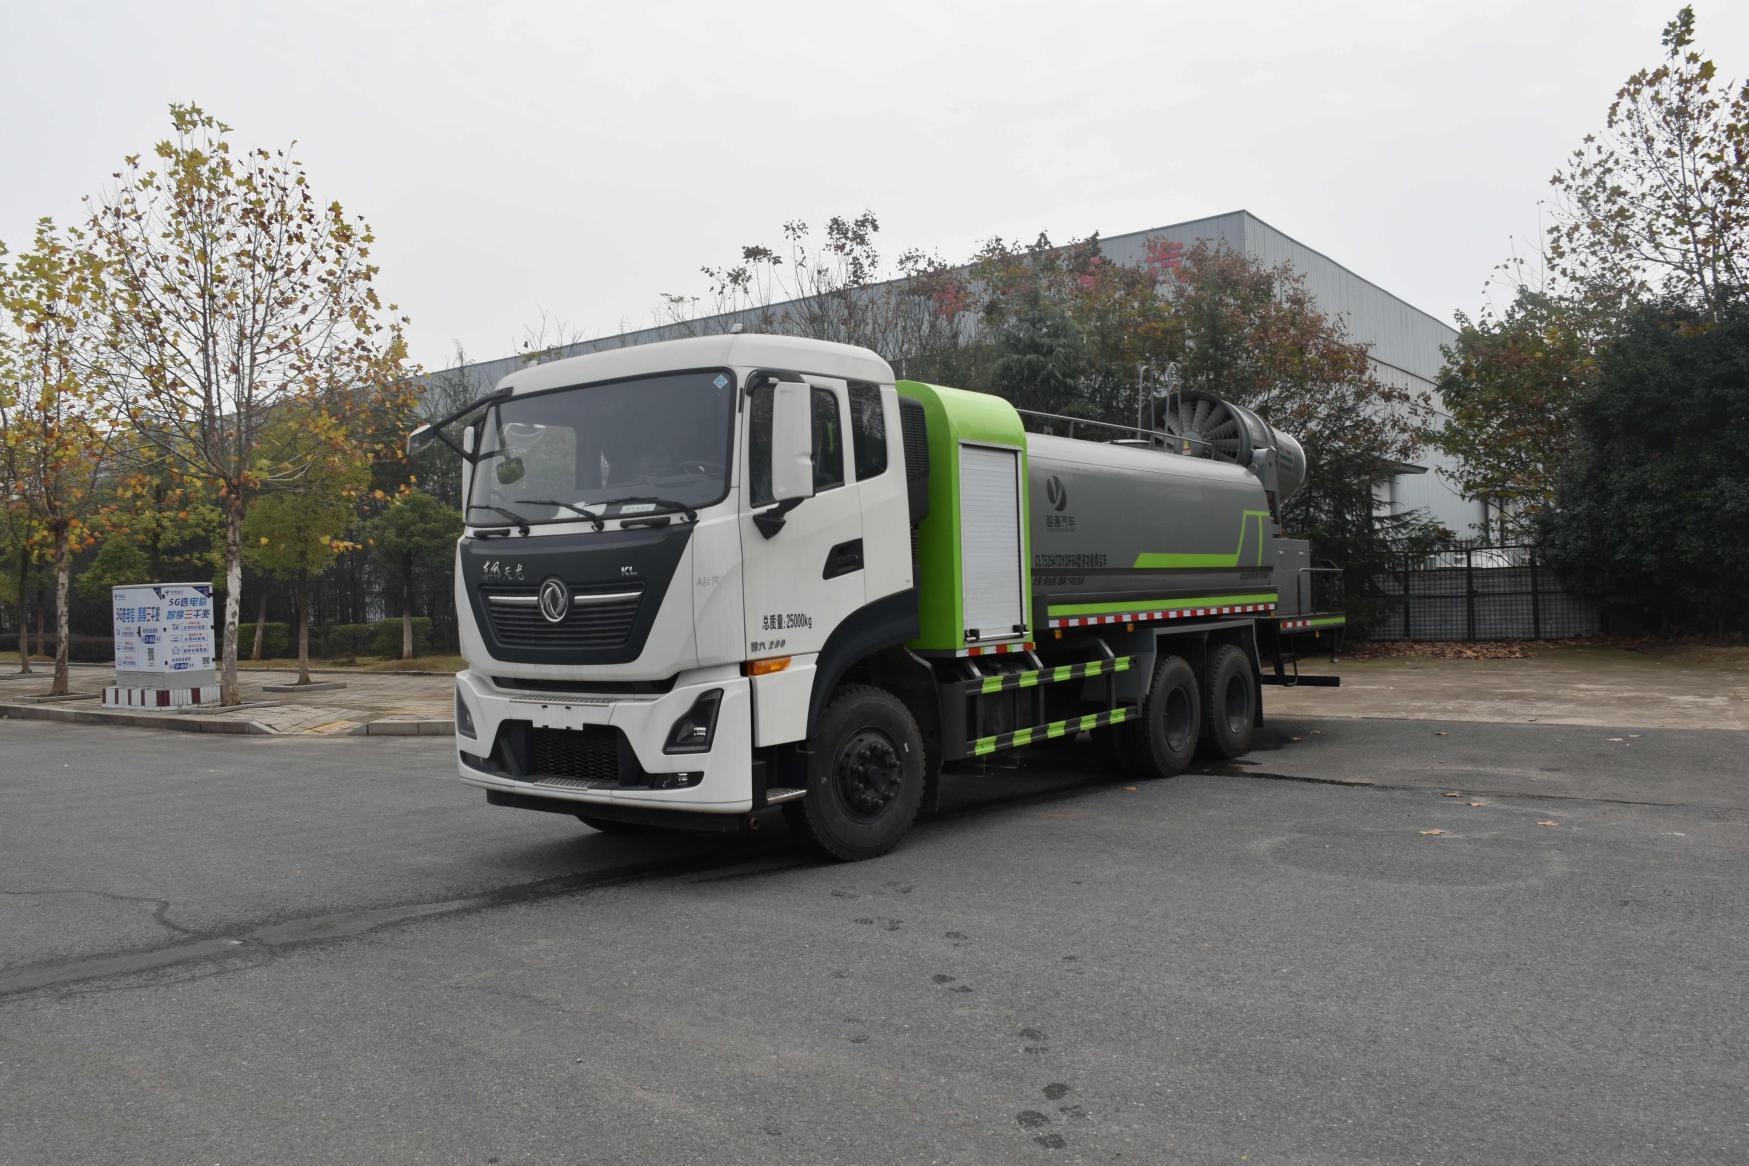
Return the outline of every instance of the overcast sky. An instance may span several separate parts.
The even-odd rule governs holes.
[[[1115,235],[1243,207],[1439,318],[1477,307],[1489,268],[1507,255],[1511,237],[1534,238],[1549,175],[1585,133],[1600,127],[1612,93],[1630,72],[1659,58],[1658,32],[1679,5],[1611,0],[1343,4],[1269,3],[771,3],[408,3],[68,2],[9,5],[2,33],[0,239],[19,250],[37,216],[78,217],[80,196],[100,189],[122,158],[166,136],[168,102],[192,100],[232,124],[240,146],[297,142],[318,194],[366,215],[377,231],[382,291],[413,316],[413,356],[436,368],[459,341],[476,360],[507,354],[541,312],[588,336],[649,324],[662,292],[703,292],[700,264],[731,262],[744,242],[778,243],[781,222],[875,210],[886,257],[914,245],[961,260],[985,237]],[[1698,0],[1699,38],[1729,77],[1749,71],[1749,4]]]

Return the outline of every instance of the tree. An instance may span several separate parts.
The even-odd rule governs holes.
[[[90,226],[102,258],[108,320],[107,348],[119,382],[119,400],[136,429],[178,475],[211,490],[224,510],[224,617],[221,653],[221,701],[240,702],[236,668],[244,520],[258,493],[298,486],[335,453],[370,461],[355,445],[354,416],[411,387],[404,375],[403,318],[381,304],[373,287],[372,232],[364,220],[315,199],[302,165],[285,150],[232,153],[228,127],[193,105],[171,105],[173,136],[157,145],[153,167],[136,155],[126,158],[116,189],[94,207]],[[271,419],[297,406],[300,425],[270,425]]]
[[[424,492],[410,491],[396,498],[384,511],[364,526],[364,539],[391,565],[399,593],[402,615],[402,659],[411,659],[414,653],[412,622],[414,582],[417,571],[448,565],[455,553],[455,545],[463,529],[461,514]]]
[[[990,374],[1005,396],[1018,407],[1056,414],[1081,413],[1080,398],[1088,361],[1080,329],[1066,310],[1035,289],[1015,304],[1006,305],[993,329]]]
[[[1489,502],[1498,516],[1500,541],[1526,540],[1534,535],[1539,514],[1552,502],[1558,472],[1572,454],[1572,408],[1591,386],[1596,366],[1579,305],[1522,287],[1504,314],[1474,322],[1459,312],[1457,342],[1447,347],[1437,388],[1448,416],[1429,438],[1458,461],[1456,471],[1443,471],[1465,495]]]
[[[1600,134],[1588,135],[1550,182],[1560,192],[1555,223],[1548,230],[1552,267],[1578,291],[1617,306],[1651,295],[1674,295],[1695,304],[1711,319],[1749,282],[1749,80],[1736,87],[1718,80],[1715,64],[1695,48],[1695,19],[1692,7],[1683,7],[1662,32],[1665,60],[1654,69],[1637,71],[1618,90]]]
[[[18,635],[19,675],[32,675],[28,630],[31,578],[38,533],[30,514],[15,487],[0,480],[0,563],[6,568],[0,584],[5,590],[1,593],[14,608]],[[4,467],[6,459],[0,459],[0,468]]]
[[[296,625],[298,684],[312,683],[309,670],[309,585],[312,577],[324,570],[348,544],[340,536],[351,522],[354,504],[346,489],[337,492],[275,493],[258,498],[243,521],[244,557],[250,566],[286,581],[292,592]]]
[[[121,584],[209,578],[222,569],[223,524],[223,511],[199,485],[176,481],[161,464],[139,464],[140,442],[122,433],[113,460],[118,474],[107,484],[102,506],[92,522],[98,543],[97,554],[85,567],[77,583],[79,593],[93,598]]]
[[[1578,441],[1542,523],[1548,560],[1570,588],[1602,602],[1636,608],[1662,629],[1723,630],[1732,623],[1743,626],[1742,595],[1749,568],[1749,480],[1743,457],[1749,434],[1749,304],[1740,299],[1714,310],[1676,300],[1639,306],[1627,315],[1620,334],[1600,353],[1596,387],[1575,409]]]
[[[69,690],[69,591],[72,557],[89,539],[88,520],[98,502],[98,487],[112,441],[111,421],[96,384],[93,266],[77,232],[66,238],[45,218],[37,224],[33,249],[22,255],[0,289],[0,303],[11,326],[12,340],[0,356],[8,364],[0,378],[0,431],[5,434],[1,449],[13,498],[49,544],[54,576],[56,644],[50,695],[65,695]]]

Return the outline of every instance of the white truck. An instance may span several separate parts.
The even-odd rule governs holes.
[[[1020,413],[999,396],[898,380],[885,360],[864,348],[788,337],[737,334],[617,349],[517,370],[464,410],[415,429],[410,448],[441,439],[463,458],[467,526],[457,548],[455,583],[463,657],[455,698],[458,773],[496,805],[573,814],[595,828],[751,829],[779,805],[803,840],[840,861],[886,853],[937,798],[942,772],[997,752],[1083,732],[1106,734],[1130,777],[1164,777],[1186,768],[1197,751],[1232,757],[1248,749],[1266,683],[1294,683],[1297,659],[1344,626],[1340,612],[1313,609],[1318,576],[1303,542],[1280,537],[1279,508],[1306,472],[1298,444],[1243,409],[1205,396],[1163,401],[1148,425],[1133,429]]]

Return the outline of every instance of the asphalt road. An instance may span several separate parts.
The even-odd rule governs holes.
[[[848,867],[813,864],[776,829],[740,838],[608,838],[563,817],[495,809],[448,775],[446,741],[277,741],[0,721],[0,1162],[1577,1162],[1711,1162],[1749,1159],[1749,787],[1740,734],[1421,722],[1288,720],[1274,724],[1248,763],[1127,789],[1074,747],[952,783],[948,806],[887,859]]]

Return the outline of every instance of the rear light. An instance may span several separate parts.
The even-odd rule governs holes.
[[[672,727],[663,751],[667,754],[702,753],[710,751],[717,716],[723,694],[721,689],[711,689],[700,695],[689,710],[678,719]]]
[[[457,734],[472,739],[478,739],[473,718],[470,710],[463,696],[461,688],[458,684],[455,695],[455,723]]]

